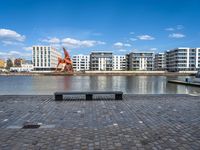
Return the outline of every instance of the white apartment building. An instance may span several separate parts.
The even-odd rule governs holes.
[[[95,52],[91,52],[90,57],[90,70],[95,71],[111,71],[113,67],[112,68],[113,64],[113,56],[112,52],[100,51],[93,51]]]
[[[170,71],[190,71],[199,70],[200,66],[200,48],[192,48],[184,47],[180,47],[172,50],[167,51],[166,54],[166,60],[167,70]]]
[[[113,58],[113,70],[125,70],[126,68],[126,56],[122,55],[114,55]]]
[[[74,71],[83,71],[91,69],[90,68],[90,56],[88,55],[75,55],[72,57],[73,67]]]
[[[50,46],[45,46],[40,45],[36,46],[33,46],[32,57],[33,66],[35,71],[48,71],[55,70],[57,66],[58,61],[58,57],[62,57],[61,53],[57,52],[54,48]]]
[[[128,63],[128,70],[142,70],[149,71],[153,70],[154,66],[154,53],[152,52],[133,52],[131,53],[130,53],[126,55]]]
[[[166,68],[166,57],[165,53],[157,53],[156,55],[155,53],[154,64],[154,70],[165,70]]]

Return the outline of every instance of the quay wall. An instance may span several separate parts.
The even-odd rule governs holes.
[[[75,72],[71,73],[59,72],[22,72],[24,73],[16,72],[8,72],[6,73],[0,72],[0,75],[14,76],[17,75],[23,75],[28,76],[26,75],[35,76],[43,76],[41,75],[48,76],[61,76],[74,75],[78,76],[78,75],[82,76],[81,75],[85,76],[83,75],[138,75],[161,76],[192,76],[196,74],[198,72],[196,71],[186,71],[176,72],[158,71],[85,71],[83,72]]]

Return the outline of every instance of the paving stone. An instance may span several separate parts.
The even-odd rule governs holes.
[[[13,149],[88,149],[100,149],[98,150],[108,149],[112,150],[119,149],[178,149],[182,150],[187,149],[199,149],[200,145],[200,110],[200,97],[196,96],[197,97],[186,95],[137,95],[125,94],[123,101],[116,101],[110,98],[110,96],[100,97],[93,101],[86,101],[81,98],[77,97],[77,99],[72,98],[69,100],[58,102],[54,100],[53,96],[0,96],[0,150]],[[21,128],[25,122],[31,122],[40,123],[40,127],[36,129],[21,129]]]

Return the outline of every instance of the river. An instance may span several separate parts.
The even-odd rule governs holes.
[[[0,76],[0,95],[28,95],[37,94],[46,95],[50,94],[51,95],[56,91],[80,91],[103,90],[121,90],[125,93],[140,94],[196,94],[200,93],[200,87],[195,87],[176,84],[168,83],[167,82],[168,79],[183,79],[186,77],[180,76],[181,77],[153,76]]]

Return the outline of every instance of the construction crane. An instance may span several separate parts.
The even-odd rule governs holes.
[[[58,62],[56,70],[57,72],[59,65],[63,65],[62,66],[61,72],[70,72],[68,73],[73,72],[73,68],[71,59],[69,54],[67,50],[63,47],[64,54],[65,56],[63,60],[61,57],[58,57]]]

